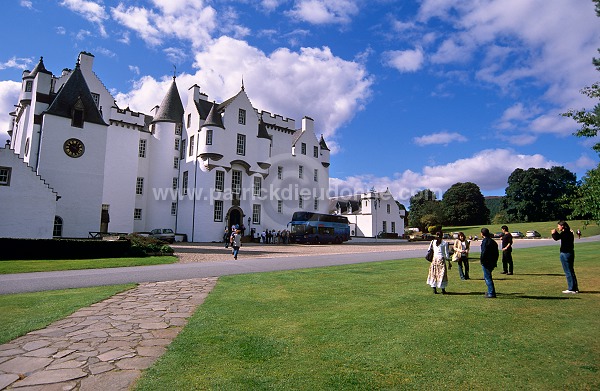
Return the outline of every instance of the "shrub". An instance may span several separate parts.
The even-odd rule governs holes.
[[[170,246],[159,240],[155,238],[149,237],[133,234],[132,234],[127,236],[127,237],[131,242],[130,256],[146,256],[152,254],[165,254],[170,255],[174,253],[174,251]]]

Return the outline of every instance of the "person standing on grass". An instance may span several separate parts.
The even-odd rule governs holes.
[[[492,275],[493,268],[496,268],[499,255],[498,245],[492,238],[488,228],[482,228],[481,231],[483,238],[481,245],[481,249],[480,262],[482,266],[483,275],[487,286],[487,292],[485,296],[487,298],[496,298],[496,293]]]
[[[505,224],[501,227],[502,231],[502,235],[501,239],[502,247],[502,260],[503,270],[501,274],[513,275],[513,267],[512,250],[513,238],[507,226]]]
[[[232,256],[233,254],[235,260],[238,260],[237,259],[241,245],[241,241],[242,235],[241,230],[237,229],[238,230],[235,230],[231,237],[231,243],[233,251],[232,252]]]
[[[443,237],[441,232],[437,232],[436,237],[437,238],[430,243],[429,249],[433,248],[433,260],[430,265],[429,272],[427,280],[427,284],[431,286],[434,294],[437,294],[437,288],[441,288],[442,294],[446,294],[446,289],[448,282],[447,269],[446,262],[449,258],[448,245],[442,238]],[[452,267],[448,261],[448,269]]]
[[[559,221],[556,229],[551,230],[552,238],[556,241],[561,240],[560,251],[560,259],[566,278],[568,286],[568,289],[562,292],[566,294],[574,294],[579,292],[578,284],[574,269],[574,235],[566,221]]]
[[[470,243],[463,232],[459,232],[458,237],[455,241],[453,247],[454,252],[453,257],[454,261],[458,262],[458,266],[459,276],[462,280],[469,280],[469,263],[468,258]],[[463,265],[464,267],[464,273],[463,270]]]

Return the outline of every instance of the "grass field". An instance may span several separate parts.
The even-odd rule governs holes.
[[[526,390],[600,390],[600,315],[600,265],[597,260],[600,243],[576,244],[575,266],[582,294],[562,295],[566,285],[556,246],[514,250],[515,276],[505,276],[495,272],[498,299],[484,299],[485,286],[478,261],[472,260],[471,280],[460,281],[456,268],[450,270],[449,295],[434,295],[425,283],[428,265],[422,258],[303,270],[221,277],[215,288],[155,366],[146,371],[137,385],[137,390]]]
[[[81,308],[103,300],[125,290],[133,288],[134,284],[96,287],[18,294],[0,295],[0,340],[0,344],[7,342],[31,331],[43,328],[53,322],[64,318]]]
[[[152,257],[120,258],[92,259],[60,260],[0,260],[0,274],[23,273],[49,271],[76,270],[83,269],[104,268],[142,266],[176,263],[179,259],[174,256],[154,256]]]
[[[556,228],[557,224],[557,221],[550,221],[548,222],[516,223],[512,224],[506,224],[511,232],[518,231],[522,232],[524,234],[530,230],[537,230],[543,237],[547,238],[551,237],[550,231]],[[582,237],[588,237],[598,235],[600,235],[600,227],[595,222],[584,220],[573,220],[568,222],[572,230],[575,232],[580,229],[582,233]],[[467,237],[472,236],[482,237],[480,233],[482,226],[469,226],[455,227],[449,226],[447,227],[442,227],[445,233],[463,231]],[[493,234],[497,232],[501,232],[501,226],[505,224],[490,224],[485,225],[490,231]]]

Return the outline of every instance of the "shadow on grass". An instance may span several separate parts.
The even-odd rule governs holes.
[[[519,273],[519,275],[526,276],[560,276],[564,277],[564,274],[558,273],[539,274],[537,274],[539,273]]]
[[[578,298],[573,295],[565,296],[544,296],[532,295],[528,295],[521,293],[516,292],[514,293],[499,293],[498,296],[500,297],[504,296],[509,297],[526,299],[543,300],[563,300],[576,299]]]

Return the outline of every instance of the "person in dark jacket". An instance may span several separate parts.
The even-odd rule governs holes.
[[[501,227],[502,231],[502,235],[501,239],[502,247],[502,261],[503,269],[502,274],[513,275],[513,267],[512,250],[513,238],[507,226],[505,224]]]
[[[481,232],[483,239],[481,243],[481,249],[480,262],[482,266],[483,274],[487,287],[487,292],[485,296],[487,298],[496,298],[496,293],[492,275],[493,268],[496,268],[499,254],[498,245],[492,238],[488,228],[482,228]]]
[[[568,286],[567,290],[562,292],[566,294],[574,294],[579,293],[578,284],[574,269],[574,235],[566,221],[559,221],[557,225],[557,229],[553,229],[551,232],[552,238],[556,241],[561,240],[560,251],[560,259],[566,278]]]

